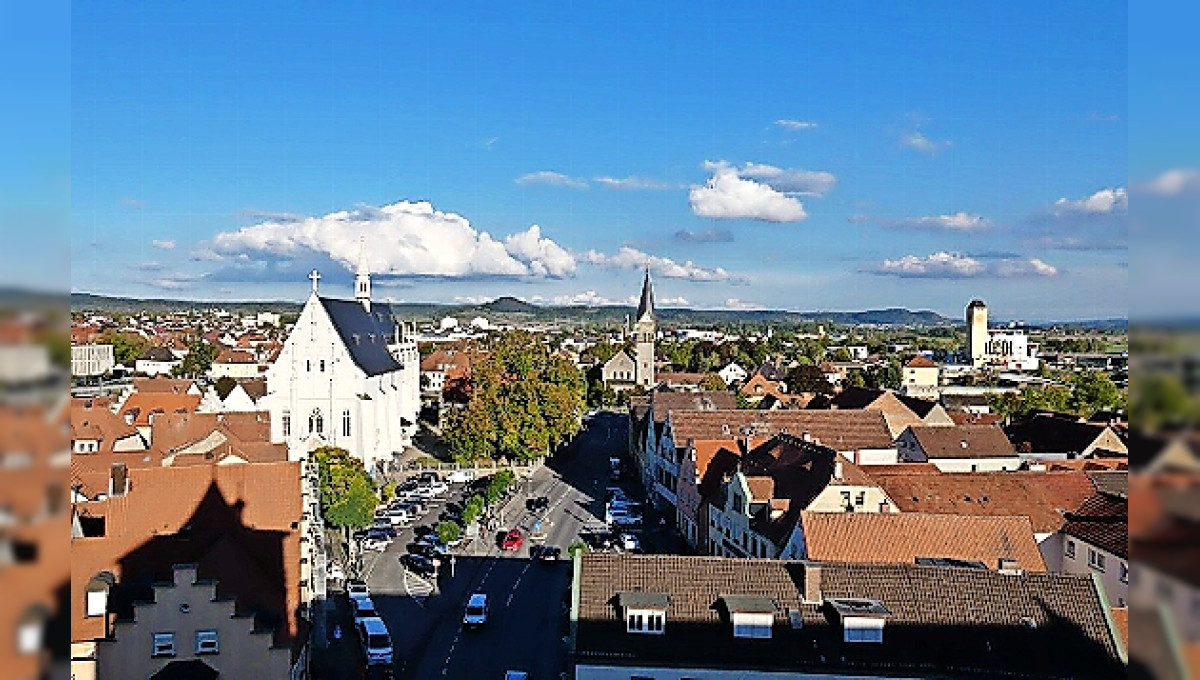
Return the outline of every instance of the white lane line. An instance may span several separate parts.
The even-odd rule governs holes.
[[[531,562],[527,562],[521,573],[516,580],[511,590],[506,602],[506,608],[510,605],[521,582],[524,576],[529,569],[532,563]]]

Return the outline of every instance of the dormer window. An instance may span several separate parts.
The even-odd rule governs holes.
[[[878,601],[869,599],[828,599],[827,602],[840,617],[843,628],[843,640],[848,643],[883,643],[883,631],[887,617],[891,616],[891,612]]]
[[[770,639],[777,607],[773,599],[767,597],[754,595],[722,595],[720,599],[722,606],[728,611],[734,637],[742,639]]]
[[[665,632],[666,611],[669,601],[668,596],[663,594],[636,592],[626,592],[618,595],[618,601],[626,622],[627,633],[660,635]]]

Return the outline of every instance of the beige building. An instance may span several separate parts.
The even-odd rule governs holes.
[[[971,365],[978,367],[984,364],[987,360],[988,324],[988,314],[986,304],[981,300],[975,299],[969,304],[966,310],[967,337],[966,358]]]
[[[903,375],[900,390],[905,396],[933,399],[937,399],[939,395],[940,369],[936,363],[923,356],[917,356],[906,363],[903,368]]]
[[[291,650],[286,646],[275,646],[271,635],[256,631],[254,617],[238,615],[233,601],[218,596],[218,583],[198,579],[195,565],[176,565],[174,569],[173,582],[153,585],[154,601],[134,604],[134,620],[116,622],[110,638],[99,642],[96,649],[97,678],[144,678],[177,677],[171,673],[192,672],[188,677],[199,677],[210,668],[214,677],[269,679],[287,679],[291,666]]]

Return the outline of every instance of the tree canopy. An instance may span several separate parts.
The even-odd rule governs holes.
[[[361,528],[369,526],[373,520],[373,513],[378,501],[374,486],[361,461],[342,448],[326,446],[316,450],[310,455],[318,468],[319,487],[323,516],[328,524],[345,528]]]
[[[549,353],[536,336],[523,332],[512,332],[501,337],[490,352],[472,365],[472,393],[466,408],[451,413],[444,441],[456,462],[467,463],[483,458],[533,459],[544,455],[578,431],[585,404],[585,384],[583,375],[569,360]]]

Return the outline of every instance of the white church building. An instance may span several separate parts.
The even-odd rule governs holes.
[[[318,271],[311,272],[312,290],[278,358],[267,370],[267,403],[271,416],[272,442],[286,442],[291,460],[299,460],[318,447],[329,445],[343,448],[363,460],[366,468],[374,474],[410,445],[416,432],[420,400],[420,376],[418,348],[388,304],[372,303],[370,275],[364,256],[359,259],[353,301],[320,296]]]

